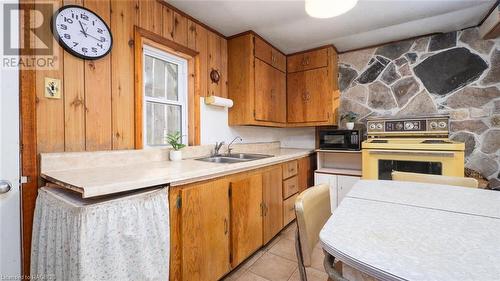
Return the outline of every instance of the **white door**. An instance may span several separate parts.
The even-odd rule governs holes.
[[[340,204],[343,199],[352,188],[355,183],[359,180],[360,180],[360,177],[352,176],[347,176],[339,175],[338,178],[338,192],[337,190],[338,196],[338,204]]]
[[[337,189],[337,176],[335,175],[315,172],[315,176],[314,183],[316,185],[321,184],[325,184],[329,185],[330,197],[331,211],[333,214],[333,212],[337,207],[337,196],[338,198]]]
[[[3,64],[0,68],[0,279],[18,280],[21,272],[20,213],[20,201],[19,180],[20,176],[19,135],[19,77],[18,68],[12,67],[4,67]],[[10,25],[13,33],[11,40],[11,44],[17,45],[18,40],[17,31],[19,26],[17,16]],[[4,54],[3,49],[4,43],[0,42],[0,57]],[[4,20],[0,20],[0,30],[4,30]],[[0,11],[3,15],[3,4]],[[2,4],[6,1],[0,1]]]

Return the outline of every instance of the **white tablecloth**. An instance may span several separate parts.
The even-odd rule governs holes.
[[[76,194],[55,188],[44,187],[39,190],[35,210],[32,242],[31,265],[31,275],[51,280],[71,281],[84,280],[92,281],[103,280],[168,280],[169,272],[169,223],[168,188],[163,188],[145,192],[141,192],[113,199],[93,199],[82,200]]]

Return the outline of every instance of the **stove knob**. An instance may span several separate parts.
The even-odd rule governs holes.
[[[373,130],[376,129],[376,125],[373,123],[371,123],[369,127],[372,131]]]
[[[383,127],[384,126],[380,123],[378,124],[377,125],[377,129],[381,130]]]
[[[439,128],[443,129],[446,128],[447,125],[446,122],[442,121],[440,122],[439,123]]]
[[[412,130],[414,127],[413,123],[409,122],[410,123],[405,123],[405,129],[408,130]]]
[[[403,123],[397,123],[396,126],[397,131],[398,130],[402,130],[403,128]]]
[[[430,123],[431,130],[432,129],[436,129],[438,126],[437,122],[434,121]]]

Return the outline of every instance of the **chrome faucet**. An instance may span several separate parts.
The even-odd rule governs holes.
[[[236,136],[229,144],[227,147],[227,153],[225,154],[230,155],[231,155],[231,150],[232,150],[231,146],[234,142],[235,141],[238,139],[241,141],[243,141],[243,140],[240,136]]]
[[[212,156],[219,156],[220,154],[219,152],[221,148],[224,144],[223,140],[222,142],[218,143],[220,142],[216,142]]]

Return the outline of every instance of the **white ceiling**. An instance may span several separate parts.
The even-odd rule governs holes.
[[[211,27],[228,36],[249,30],[253,30],[287,54],[333,43],[339,51],[345,51],[412,37],[437,32],[445,32],[457,30],[476,25],[483,19],[497,0],[360,0],[355,8],[345,14],[329,19],[317,19],[309,17],[305,12],[303,0],[256,0],[252,1],[244,0],[165,0],[171,4]]]

